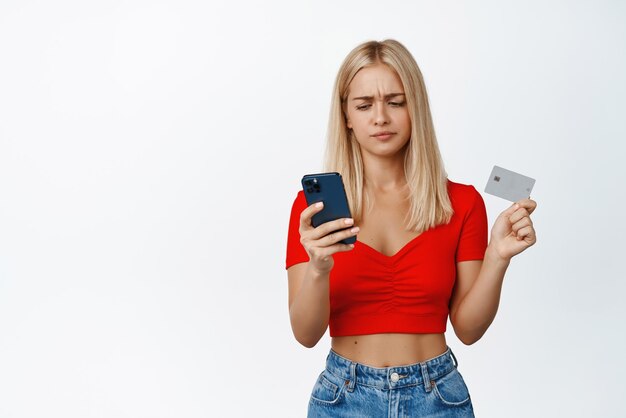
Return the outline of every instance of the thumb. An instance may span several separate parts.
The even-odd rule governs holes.
[[[512,215],[520,206],[516,203],[514,203],[502,213],[504,214],[502,215],[508,216]]]

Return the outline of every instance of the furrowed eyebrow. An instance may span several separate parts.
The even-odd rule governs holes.
[[[373,98],[373,96],[360,96],[362,97],[357,97],[352,99],[353,101],[356,100],[372,100]],[[403,93],[390,93],[392,94],[385,95],[385,99],[387,99],[402,95],[402,96],[406,95]]]

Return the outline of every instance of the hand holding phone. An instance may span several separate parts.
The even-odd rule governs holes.
[[[324,204],[324,209],[312,216],[312,225],[316,227],[324,223],[342,218],[351,218],[350,209],[341,175],[336,172],[327,173],[311,174],[303,176],[302,181],[303,190],[308,205],[322,201]],[[340,241],[346,244],[352,244],[356,242],[356,237],[353,236]]]
[[[356,240],[357,227],[353,227],[353,222],[340,173],[333,172],[305,175],[302,179],[303,189],[308,206],[302,213],[300,230],[302,243],[309,254],[311,260],[319,271],[331,271],[333,264],[333,259],[329,256],[337,252],[351,250]],[[322,207],[315,206],[320,202],[324,203]]]

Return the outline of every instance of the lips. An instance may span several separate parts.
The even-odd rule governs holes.
[[[390,140],[391,137],[395,134],[394,132],[386,131],[382,131],[372,135],[372,137],[381,142]]]
[[[371,136],[377,137],[384,136],[388,136],[394,134],[395,134],[395,132],[387,131],[381,131]]]

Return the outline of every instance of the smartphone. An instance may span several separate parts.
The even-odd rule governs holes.
[[[323,209],[312,216],[312,225],[316,227],[326,222],[342,218],[352,218],[349,205],[341,175],[336,172],[310,174],[304,175],[301,181],[304,193],[308,206],[323,200],[324,205]],[[356,241],[356,236],[351,236],[338,242],[346,244],[354,244]],[[353,228],[352,224],[347,228]]]

